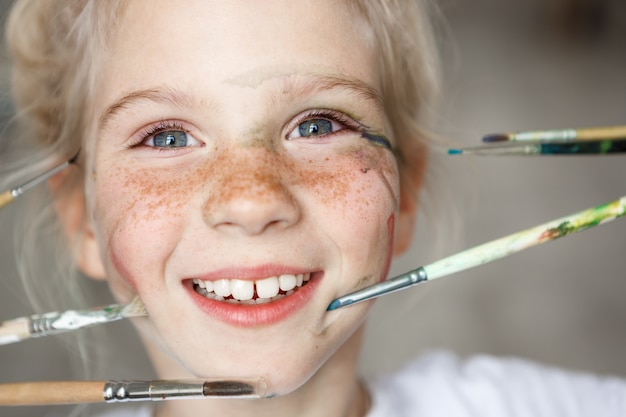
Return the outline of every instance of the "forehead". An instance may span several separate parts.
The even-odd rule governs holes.
[[[104,85],[121,90],[137,89],[159,85],[165,82],[174,84],[178,87],[206,82],[228,83],[242,87],[257,87],[268,80],[304,72],[344,74],[371,84],[375,82],[372,34],[361,16],[347,2],[326,0],[222,1],[198,0],[136,0],[129,3],[119,22],[112,37],[107,61],[103,69]]]

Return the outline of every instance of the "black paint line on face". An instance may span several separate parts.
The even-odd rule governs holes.
[[[361,137],[366,139],[371,142],[377,145],[382,146],[388,149],[393,151],[393,148],[390,141],[384,136],[380,135],[377,135],[364,131],[361,132]]]

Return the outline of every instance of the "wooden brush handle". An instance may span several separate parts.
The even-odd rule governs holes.
[[[2,322],[0,322],[0,345],[4,345],[6,344],[13,343],[30,338],[31,336],[29,329],[29,319],[25,318],[21,318]]]
[[[47,404],[71,404],[105,402],[103,393],[105,381],[56,381],[54,382],[34,382],[20,383],[0,384],[0,406],[46,405]]]
[[[5,205],[6,205],[11,202],[14,198],[10,189],[0,194],[0,207],[2,207]]]

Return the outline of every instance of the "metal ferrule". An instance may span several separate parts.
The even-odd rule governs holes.
[[[148,400],[156,401],[180,398],[204,398],[203,391],[203,382],[169,381],[107,381],[103,390],[104,401],[108,403],[117,402],[143,401]]]
[[[382,282],[378,283],[344,296],[338,298],[329,305],[328,310],[332,310],[381,296],[393,292],[400,290],[427,280],[428,278],[425,270],[421,267],[416,269]]]
[[[523,132],[515,134],[515,139],[518,140],[571,140],[576,139],[577,135],[577,131],[574,129],[565,129],[563,130],[545,131]]]
[[[57,333],[62,332],[55,328],[54,323],[59,318],[60,314],[56,313],[50,313],[43,315],[34,315],[30,317],[29,324],[29,330],[32,337],[38,337],[45,336]]]

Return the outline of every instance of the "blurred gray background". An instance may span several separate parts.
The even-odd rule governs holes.
[[[626,276],[626,219],[618,221],[529,250],[506,259],[378,300],[370,320],[362,362],[364,374],[392,371],[412,357],[433,349],[448,349],[464,356],[479,353],[519,356],[577,370],[626,376]],[[622,0],[447,0],[439,2],[447,25],[441,30],[445,77],[443,102],[436,119],[436,133],[462,146],[478,145],[483,134],[505,131],[626,124],[626,3]],[[433,155],[433,191],[442,197],[442,207],[430,211],[455,212],[457,217],[445,217],[449,233],[445,235],[428,215],[419,218],[414,247],[394,264],[392,274],[401,273],[458,251],[625,195],[626,156],[588,157],[450,157]],[[70,378],[69,367],[77,354],[62,337],[0,347],[0,382]],[[7,258],[0,258],[0,321],[31,313]],[[136,357],[126,355],[126,345],[137,345],[124,335],[118,352],[111,353],[108,378],[137,377],[133,372]],[[0,416],[44,416],[49,410],[42,408],[0,408]],[[112,324],[130,335],[127,323]],[[11,216],[10,208],[1,215]],[[3,9],[10,1],[0,2]]]

